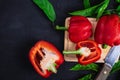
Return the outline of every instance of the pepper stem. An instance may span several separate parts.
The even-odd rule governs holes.
[[[50,64],[48,68],[48,71],[50,71],[54,73],[57,73],[56,65],[58,64],[54,63],[52,64]]]
[[[81,49],[77,49],[79,50],[69,51],[63,51],[63,54],[81,54]]]
[[[77,50],[73,51],[63,51],[63,54],[77,54],[82,55],[86,57],[90,55],[91,53],[90,49],[86,47],[82,47]]]
[[[58,30],[64,30],[64,31],[69,29],[64,26],[62,26],[56,25],[55,29]]]
[[[106,44],[102,44],[102,48],[105,49],[109,46]]]

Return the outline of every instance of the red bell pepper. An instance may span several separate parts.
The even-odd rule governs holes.
[[[70,18],[70,22],[68,30],[69,34],[69,39],[73,42],[77,43],[77,42],[85,40],[89,38],[92,34],[92,26],[90,22],[86,17],[82,16],[73,16]]]
[[[90,55],[86,57],[83,55],[77,55],[78,59],[78,62],[81,64],[85,64],[83,65],[89,64],[96,61],[100,59],[101,55],[101,50],[98,46],[98,45],[95,41],[91,40],[85,40],[87,41],[82,41],[77,44],[76,48],[78,49],[84,47],[85,47],[89,48],[91,53],[90,54]]]
[[[114,14],[110,15],[105,15],[101,17],[98,21],[95,31],[95,33],[94,37],[96,42],[102,44],[106,44],[111,46],[118,45],[120,44],[120,17],[118,15]]]
[[[29,53],[29,57],[30,61],[32,64],[34,68],[37,72],[39,74],[45,78],[49,77],[52,73],[56,73],[57,72],[57,68],[63,63],[64,59],[62,55],[55,46],[50,43],[46,41],[40,41],[36,43],[31,49]]]
[[[88,19],[86,17],[82,16],[72,16],[70,19],[69,23],[69,27],[66,29],[66,27],[62,27],[56,26],[56,28],[57,30],[61,30],[65,29],[63,30],[68,30],[69,34],[70,35],[68,35],[70,40],[75,43],[79,42],[80,41],[87,40],[92,34],[92,25]]]
[[[76,54],[77,58],[78,58],[78,62],[83,65],[86,65],[94,62],[98,60],[99,58],[100,60],[101,54],[101,50],[98,46],[98,45],[95,41],[91,40],[86,40],[84,41],[78,42],[77,46],[76,44],[76,49],[78,50],[72,51],[63,51],[64,54]]]

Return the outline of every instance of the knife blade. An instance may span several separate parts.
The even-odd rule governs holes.
[[[106,80],[109,74],[109,73],[116,62],[117,58],[118,59],[120,55],[120,45],[116,46],[113,46],[109,51],[104,61],[105,61],[105,62],[102,69],[95,80]]]

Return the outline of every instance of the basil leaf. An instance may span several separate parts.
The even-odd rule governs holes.
[[[110,14],[108,15],[115,13],[115,10],[105,10],[103,14],[103,15],[107,15]]]
[[[114,0],[119,3],[120,3],[120,0]]]
[[[116,10],[116,11],[120,12],[120,6],[119,4]]]
[[[118,15],[120,15],[120,6],[119,4],[116,10]]]
[[[96,14],[95,11],[96,13],[96,9],[102,5],[103,5],[104,2],[102,2],[99,4],[94,6],[81,10],[75,11],[68,14],[73,15],[77,15],[86,16],[90,16],[90,17]]]
[[[112,69],[110,73],[111,74],[119,70],[120,70],[120,60],[116,63],[115,64]]]
[[[80,10],[69,13],[71,15],[75,15],[88,16],[93,16],[94,12],[98,6],[94,6],[83,10]]]
[[[85,76],[80,79],[77,80],[92,80],[92,74],[89,74]]]
[[[94,63],[86,65],[83,65],[77,64],[73,67],[69,70],[71,70],[75,71],[82,70],[89,70],[98,71],[98,65]]]
[[[97,19],[102,16],[103,13],[106,8],[107,8],[110,1],[111,0],[105,0],[103,5],[99,8],[97,16]]]
[[[51,3],[47,0],[33,0],[33,1],[39,8],[43,10],[43,11],[52,23],[53,22],[54,22],[56,18],[56,15],[53,7]]]
[[[83,0],[84,8],[89,8],[90,6],[90,1],[88,0]]]

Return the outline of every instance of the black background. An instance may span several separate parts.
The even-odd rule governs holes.
[[[77,79],[89,73],[91,73],[91,71],[70,71],[69,69],[77,63],[64,62],[60,67],[57,74],[52,74],[49,78],[45,79],[43,78],[35,72],[30,62],[29,63],[28,54],[30,49],[36,42],[40,40],[44,40],[48,41],[52,43],[62,52],[62,51],[64,47],[64,32],[62,31],[56,31],[52,25],[52,24],[45,15],[32,1],[33,0],[0,0],[0,80],[79,80]],[[65,18],[70,16],[68,13],[73,11],[83,9],[83,6],[82,1],[84,0],[50,0],[50,1],[52,4],[54,6],[57,17],[55,23],[56,24],[65,26],[64,25]],[[109,76],[108,80],[120,80],[119,76],[120,72],[119,71]],[[109,7],[110,8],[116,8],[116,4],[117,5],[113,0],[111,0]],[[102,1],[103,0],[90,0],[92,5],[94,5]],[[103,64],[99,64],[100,66]]]

